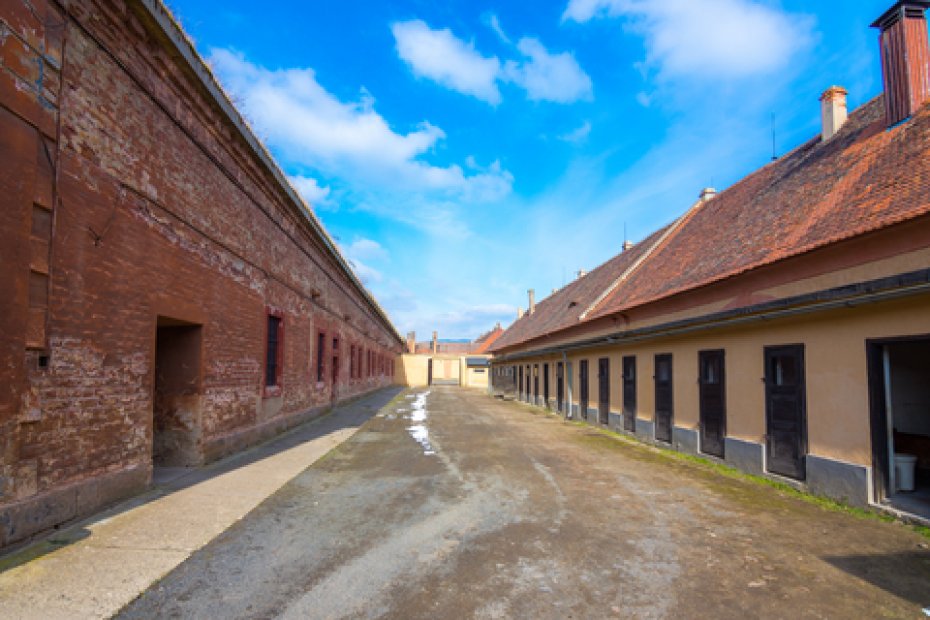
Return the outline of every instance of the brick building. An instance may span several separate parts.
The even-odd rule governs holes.
[[[392,383],[394,360],[405,344],[385,314],[365,290],[322,227],[226,97],[186,37],[158,0],[9,0],[0,7],[0,281],[0,547],[146,488],[155,465],[199,464],[247,446],[312,417],[335,403]]]
[[[930,1],[897,1],[874,25],[880,34],[885,93],[847,115],[845,90],[833,86],[821,97],[822,133],[719,194],[708,189],[680,218],[586,274],[534,305],[491,346],[493,390],[652,442],[728,462],[733,466],[859,505],[877,504],[930,518],[930,50],[925,12]],[[916,480],[904,480],[916,468]]]

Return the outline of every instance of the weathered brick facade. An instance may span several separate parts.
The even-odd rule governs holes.
[[[335,402],[389,384],[402,341],[387,318],[359,283],[313,216],[308,214],[160,5],[153,0],[8,0],[0,5],[0,312],[0,547],[144,488],[150,481],[155,440],[181,451],[184,462],[204,462],[239,449],[312,416]],[[268,386],[269,317],[280,317],[277,366]]]

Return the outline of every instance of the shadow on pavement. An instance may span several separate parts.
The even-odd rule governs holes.
[[[898,597],[924,607],[930,607],[930,551],[912,551],[885,555],[862,555],[825,557],[824,560],[835,567],[861,579]]]
[[[47,534],[42,538],[11,549],[4,554],[0,554],[0,573],[22,565],[90,537],[92,533],[88,527],[187,488],[252,464],[293,448],[305,443],[347,428],[361,426],[405,389],[398,386],[391,386],[339,406],[260,444],[201,467],[185,468],[155,468],[151,486],[141,494],[72,524],[65,524]]]

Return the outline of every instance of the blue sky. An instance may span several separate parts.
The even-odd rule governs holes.
[[[591,269],[620,251],[625,236],[636,242],[685,211],[706,185],[724,189],[771,159],[773,118],[777,152],[786,152],[819,132],[819,94],[833,83],[847,87],[853,109],[881,91],[877,33],[868,27],[892,0],[848,0],[844,3],[759,0],[414,0],[337,2],[169,0],[170,6],[235,101],[402,332],[414,330],[424,339],[436,328],[442,337],[475,337],[499,321],[508,326],[532,287],[540,299],[572,279],[577,269]]]

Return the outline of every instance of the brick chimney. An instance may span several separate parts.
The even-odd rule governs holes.
[[[822,140],[826,142],[839,132],[840,128],[844,125],[848,117],[847,104],[847,96],[848,92],[843,88],[839,86],[832,86],[824,92],[820,99],[821,103],[822,123]]]
[[[871,26],[880,29],[880,42],[884,83],[887,126],[892,126],[909,118],[930,98],[930,46],[925,12],[930,6],[930,0],[903,0],[896,3],[877,20]]]
[[[529,289],[528,292],[528,311],[527,311],[529,315],[533,315],[535,312],[535,289]]]
[[[438,333],[439,332],[435,331],[432,333],[431,352],[434,354],[438,353]]]
[[[524,314],[524,310],[522,308],[518,308],[517,311],[517,318],[518,320],[523,318]]]
[[[633,248],[635,244],[631,241],[627,240],[623,242],[622,249],[624,252],[628,251]]]
[[[408,353],[412,354],[416,353],[416,331],[412,331],[407,333],[407,345]]]

